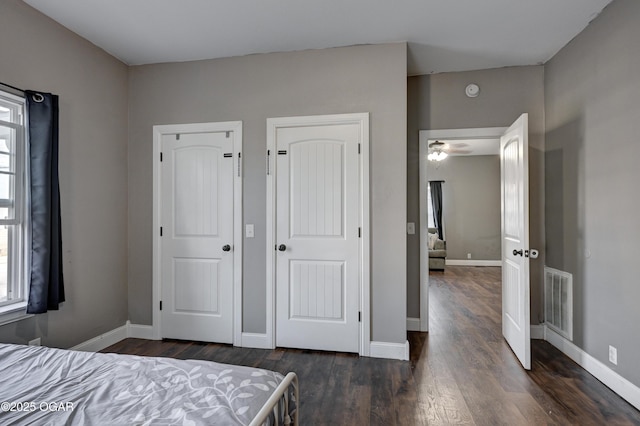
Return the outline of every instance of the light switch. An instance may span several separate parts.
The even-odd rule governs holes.
[[[245,234],[246,238],[254,238],[254,225],[252,224],[246,224]]]
[[[408,223],[407,224],[407,233],[411,235],[415,234],[415,223],[411,222],[410,222]]]

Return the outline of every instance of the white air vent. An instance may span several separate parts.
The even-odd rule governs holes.
[[[573,336],[573,303],[572,280],[572,274],[551,268],[545,266],[544,298],[545,312],[545,325],[572,342]]]

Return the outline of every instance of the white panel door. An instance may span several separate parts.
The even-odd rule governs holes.
[[[530,338],[530,299],[529,266],[529,215],[528,182],[528,114],[523,114],[505,133],[501,138],[500,146],[501,166],[502,230],[502,324],[504,337],[525,369],[531,369]]]
[[[162,135],[161,191],[161,264],[162,298],[161,325],[162,337],[212,342],[233,343],[233,205],[233,143],[227,132]]]
[[[277,157],[276,176],[276,285],[276,342],[277,346],[350,352],[359,352],[359,282],[360,278],[359,257],[359,163],[358,144],[361,137],[360,124],[333,124],[326,125],[278,128],[276,136]]]

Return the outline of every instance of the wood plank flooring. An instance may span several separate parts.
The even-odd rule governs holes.
[[[295,371],[300,379],[301,419],[303,425],[446,425],[454,424],[485,425],[640,425],[640,412],[619,397],[572,361],[545,341],[532,340],[532,370],[528,373],[523,370],[501,335],[500,267],[447,267],[446,272],[432,272],[431,277],[430,308],[430,333],[410,332],[411,362],[360,358],[356,355],[289,349],[266,350],[235,348],[225,345],[178,341],[150,341],[129,338],[110,347],[104,351],[142,355],[199,359],[264,368],[281,372]]]

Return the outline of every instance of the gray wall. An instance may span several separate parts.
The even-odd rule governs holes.
[[[574,275],[574,343],[636,385],[640,387],[640,370],[637,363],[640,358],[640,288],[636,263],[640,257],[640,240],[638,184],[640,180],[638,128],[640,121],[640,2],[632,0],[616,0],[578,36],[555,56],[545,67],[545,85],[547,181],[547,265],[570,272]],[[618,366],[608,363],[608,345],[618,348]]]
[[[359,112],[371,112],[371,138],[372,332],[373,340],[401,343],[406,340],[406,271],[405,267],[406,243],[406,44],[400,43],[248,56],[213,60],[131,67],[130,76],[129,193],[129,312],[132,323],[150,324],[152,315],[152,228],[152,125],[161,124],[242,120],[244,140],[244,223],[255,223],[255,238],[244,240],[244,269],[243,331],[265,333],[266,215],[265,176],[266,118],[274,117]]]
[[[530,246],[541,251],[540,259],[531,261],[531,321],[534,325],[540,322],[542,314],[542,273],[544,266],[544,72],[542,66],[531,66],[409,77],[408,88],[407,183],[408,187],[407,221],[419,223],[419,175],[418,130],[492,127],[510,126],[524,111],[529,113],[530,234]],[[409,317],[419,317],[419,234],[407,237],[407,305]],[[480,86],[481,92],[477,98],[467,98],[463,92],[466,85],[473,82]]]
[[[42,343],[48,346],[69,347],[123,325],[127,319],[127,155],[127,67],[104,52],[18,0],[1,0],[0,8],[0,80],[19,87],[52,92],[60,96],[60,179],[63,250],[67,300],[59,310],[0,327],[0,341],[21,343],[42,336]]]
[[[481,156],[450,156],[436,167],[430,167],[428,172],[429,180],[443,180],[443,217],[447,247],[447,260],[467,260],[467,253],[471,253],[472,259],[487,260],[501,260],[501,232],[500,167],[499,155],[483,155]]]

